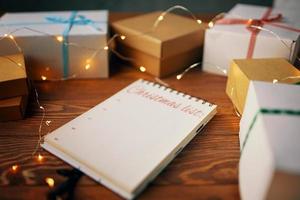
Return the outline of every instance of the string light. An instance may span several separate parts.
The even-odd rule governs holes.
[[[54,179],[49,177],[48,177],[46,178],[45,179],[46,184],[47,183],[50,188],[54,187],[55,183]]]
[[[172,11],[177,9],[182,10],[188,13],[198,24],[202,24],[202,21],[195,16],[190,10],[183,6],[179,5],[174,5],[176,6],[173,6],[169,8],[163,12],[162,13],[162,14],[158,16],[158,17],[154,23],[152,27],[152,29],[155,29],[164,18],[168,13],[172,12]]]
[[[139,68],[141,72],[145,72],[146,70],[147,69],[143,66],[140,66]]]
[[[158,24],[160,20],[161,22],[167,14],[176,9],[184,10],[185,11],[190,14],[195,21],[199,24],[202,24],[202,20],[196,18],[196,17],[191,11],[184,7],[179,5],[174,5],[176,6],[171,7],[162,13],[156,20],[153,25],[153,29],[154,27],[155,29]],[[83,47],[76,43],[71,43],[65,42],[63,37],[60,35],[58,36],[54,36],[55,40],[59,42],[64,42],[64,45],[71,46],[75,46],[88,49],[90,50],[94,50],[94,52],[90,58],[91,59],[92,59],[102,50],[100,49],[95,49]],[[123,35],[116,34],[106,43],[108,44],[101,49],[104,50],[109,50],[109,49],[118,56],[124,59],[125,57],[121,55],[109,47],[110,43],[115,39],[119,37],[121,40],[125,40],[127,36]],[[53,37],[53,36],[47,33],[41,31],[26,27],[23,27],[11,32],[12,33],[16,32],[23,29],[27,29],[27,30]],[[68,79],[77,77],[76,73],[71,75],[65,78],[57,79],[60,80],[66,80]],[[87,64],[89,64],[88,62],[84,67],[85,70],[89,69],[92,66]],[[41,80],[45,80],[44,81],[48,79],[46,75],[41,75]],[[142,66],[144,67],[140,69],[141,73],[146,71],[146,67]],[[126,61],[127,60],[131,60],[132,61],[133,59],[127,57]],[[11,39],[13,39],[13,36],[10,33],[9,36],[12,36]],[[150,32],[148,30],[145,34]],[[17,47],[17,42],[16,45]],[[19,47],[18,48],[21,50]]]
[[[198,24],[202,24],[202,20],[198,19],[196,20]]]
[[[161,80],[160,78],[156,77],[154,78],[156,82],[157,82],[161,85],[164,85],[165,87],[169,87],[169,84]]]
[[[216,68],[216,69],[220,71],[225,75],[227,75],[227,70],[220,67],[211,63],[207,62],[198,62],[196,63],[195,63],[189,66],[181,73],[176,76],[177,81],[178,80],[182,79],[182,77],[192,69],[202,64],[202,63],[206,64],[211,65]]]
[[[163,14],[162,16],[161,14],[158,18],[158,21],[162,21],[164,18]]]
[[[17,165],[13,165],[11,168],[11,169],[13,172],[17,172],[19,168],[19,166]]]
[[[89,63],[85,65],[85,69],[87,70],[91,67]]]
[[[105,46],[97,49],[85,47],[80,45],[76,43],[69,43],[61,36],[54,36],[47,33],[43,32],[30,28],[26,27],[16,29],[8,34],[4,34],[4,39],[8,37],[12,40],[19,51],[22,52],[22,50],[15,40],[12,34],[16,32],[24,29],[51,37],[56,41],[60,42],[60,43],[64,42],[64,45],[70,46],[74,46],[89,50],[93,52],[90,57],[86,60],[86,64],[83,67],[86,71],[92,67],[90,61],[99,53],[104,50],[111,50],[111,52],[115,54],[122,59],[130,61],[135,63],[139,66],[137,62],[132,58],[124,56],[116,51],[112,48],[110,48],[110,44],[116,39],[119,38],[124,41],[127,37],[124,35],[116,34],[111,37],[107,42]],[[158,17],[152,25],[152,29],[141,34],[136,36],[138,37],[144,34],[148,34],[156,29],[160,22],[165,19],[165,16],[172,11],[176,9],[183,10],[190,14],[190,16],[194,19],[197,24],[202,24],[202,20],[196,18],[194,14],[186,8],[179,5],[177,5],[170,8],[163,12]],[[38,152],[40,145],[42,141],[42,127],[44,119],[46,115],[46,111],[44,107],[40,105],[37,90],[34,88],[36,96],[36,100],[42,113],[42,118],[40,124],[38,133],[39,137],[37,145],[35,151],[31,154],[34,155]],[[201,63],[195,63],[186,68],[183,73],[177,75],[175,79],[179,80],[190,70],[195,67]],[[224,13],[221,13],[216,16],[208,23],[208,27],[212,28],[217,20],[224,17]],[[49,187],[54,187],[54,179],[48,177],[45,180]],[[58,80],[66,80],[72,78],[76,78],[77,74],[76,73],[64,78]],[[12,165],[11,170],[15,172],[19,169],[19,165]],[[145,66],[140,65],[139,69],[142,73],[147,71]],[[37,159],[40,163],[45,158],[40,154],[38,154]],[[155,78],[156,81],[161,83],[164,85],[169,85],[160,79],[156,77]],[[222,73],[227,74],[227,70],[221,68],[216,66],[217,69],[222,71]],[[40,79],[46,81],[48,76],[42,75]],[[45,123],[49,128],[51,121],[47,120]],[[46,70],[48,71],[51,69],[47,66]],[[21,63],[14,62],[19,66]],[[260,27],[261,31],[263,29]],[[1,41],[3,38],[0,38]]]
[[[211,28],[214,26],[216,21],[218,21],[218,20],[223,18],[223,17],[227,14],[223,12],[221,13],[220,13],[214,17],[213,18],[208,24],[208,27]]]
[[[56,40],[60,42],[63,42],[63,37],[61,36],[56,36]]]
[[[44,160],[44,157],[40,154],[38,154],[37,159],[40,163],[41,162]]]
[[[272,83],[274,84],[277,83],[287,80],[292,79],[299,79],[300,81],[300,76],[287,76],[289,77],[285,77],[281,79],[273,79]]]
[[[122,35],[120,36],[121,40],[125,40],[126,38],[126,36],[124,35]]]

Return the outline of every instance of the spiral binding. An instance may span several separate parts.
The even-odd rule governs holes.
[[[156,87],[160,89],[162,89],[167,92],[177,94],[175,95],[179,95],[190,100],[193,100],[197,102],[201,102],[202,104],[206,104],[210,107],[214,106],[216,104],[213,104],[204,99],[189,95],[183,92],[176,90],[173,89],[169,87],[163,85],[159,83],[154,83],[156,82],[149,81],[142,79],[140,79],[141,82],[146,84],[149,85]]]

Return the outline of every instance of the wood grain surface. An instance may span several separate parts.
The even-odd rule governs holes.
[[[239,158],[238,125],[240,120],[235,114],[233,107],[225,93],[226,77],[218,76],[203,72],[199,68],[195,68],[180,80],[176,80],[176,74],[162,80],[169,84],[172,88],[207,100],[218,105],[218,113],[204,129],[202,133],[196,136],[187,146],[146,189],[137,199],[207,199],[211,200],[224,199],[239,199],[237,169]],[[67,179],[57,173],[56,169],[70,169],[71,167],[59,159],[43,150],[42,153],[46,159],[41,163],[31,157],[38,139],[38,129],[42,114],[33,98],[29,102],[25,120],[0,123],[0,199],[46,199],[46,195],[50,190],[45,181],[46,176],[55,179],[55,186]],[[121,60],[115,59],[111,63],[111,75],[109,79],[76,80],[35,82],[35,86],[39,93],[41,103],[46,109],[46,120],[51,120],[50,127],[42,126],[44,134],[61,126],[93,107],[139,78],[155,81],[151,75],[139,72]],[[119,196],[84,175],[80,180],[75,190],[75,199],[121,199]],[[120,19],[134,14],[116,14],[111,16],[111,20]],[[10,167],[15,164],[21,165],[17,172],[13,172]]]

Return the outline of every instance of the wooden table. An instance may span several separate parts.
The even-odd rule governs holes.
[[[141,199],[239,199],[237,169],[239,158],[239,152],[238,131],[239,119],[235,114],[231,103],[225,93],[226,79],[227,78],[202,72],[200,68],[195,68],[179,81],[175,75],[162,79],[171,87],[194,96],[200,97],[218,105],[218,113],[206,127],[201,134],[196,136],[184,150],[165,169],[139,197]],[[71,168],[64,162],[44,151],[45,160],[41,163],[31,156],[38,139],[38,129],[42,115],[35,101],[31,100],[28,107],[26,119],[13,122],[0,123],[0,199],[45,199],[50,189],[44,179],[51,176],[55,181],[55,185],[59,185],[67,179],[57,173],[56,169]],[[36,87],[40,96],[40,102],[47,109],[46,120],[51,120],[50,128],[43,126],[43,132],[51,131],[61,126],[93,107],[132,82],[139,78],[154,81],[153,77],[147,74],[139,72],[122,61],[118,60],[111,63],[112,72],[110,79],[80,80],[73,80],[53,82],[36,82]],[[85,176],[80,179],[75,191],[75,199],[120,199],[119,196]],[[129,14],[112,14],[111,20],[122,18]],[[17,163],[20,167],[16,173],[12,172],[10,167]]]

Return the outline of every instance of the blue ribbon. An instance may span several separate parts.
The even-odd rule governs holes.
[[[65,78],[68,76],[69,72],[69,67],[68,69],[69,63],[69,57],[68,40],[68,36],[71,29],[73,25],[90,25],[94,27],[95,29],[99,30],[99,28],[95,26],[95,22],[89,19],[82,15],[77,15],[77,11],[72,11],[71,15],[68,20],[60,17],[46,17],[46,21],[47,20],[50,22],[57,24],[67,24],[67,26],[63,32],[62,37],[63,35],[62,55],[63,53],[63,74]]]

